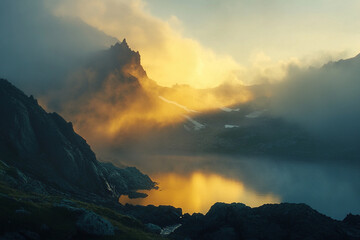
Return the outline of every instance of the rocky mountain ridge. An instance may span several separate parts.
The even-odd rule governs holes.
[[[138,189],[150,189],[156,186],[148,176],[144,175],[134,168],[118,168],[109,163],[102,163],[97,160],[95,155],[85,140],[74,132],[72,124],[66,121],[56,113],[46,113],[32,96],[28,97],[6,80],[0,79],[0,86],[0,139],[0,157],[3,162],[30,177],[45,183],[53,188],[73,194],[88,193],[106,197],[117,197],[121,194],[127,194]]]

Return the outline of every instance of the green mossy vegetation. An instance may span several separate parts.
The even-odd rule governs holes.
[[[66,199],[71,201],[75,207],[92,211],[110,221],[115,228],[115,236],[91,236],[78,233],[76,227],[77,213],[68,209],[57,207],[56,204],[61,202],[64,198],[58,196],[40,195],[32,193],[28,193],[11,188],[5,182],[0,182],[0,236],[7,232],[22,232],[27,231],[39,234],[42,239],[67,239],[70,237],[77,239],[127,239],[131,240],[142,239],[165,239],[162,236],[146,232],[142,223],[137,220],[119,213],[114,210],[89,203],[71,199]],[[0,164],[0,170],[7,167]]]

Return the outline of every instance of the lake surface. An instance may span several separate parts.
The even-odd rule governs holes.
[[[249,206],[254,207],[260,206],[266,203],[280,203],[280,198],[272,194],[262,194],[254,191],[248,188],[241,182],[236,180],[228,179],[220,175],[212,173],[205,173],[198,171],[186,175],[182,175],[175,173],[163,173],[151,176],[153,180],[159,183],[159,190],[143,191],[139,191],[150,195],[145,198],[130,199],[126,196],[121,196],[119,200],[122,204],[128,203],[138,205],[169,205],[182,208],[184,213],[189,213],[200,212],[205,214],[215,202],[223,202],[228,203],[237,202],[241,202]]]
[[[285,159],[255,158],[220,156],[211,155],[207,156],[166,156],[158,155],[129,158],[127,164],[136,166],[151,177],[155,181],[159,183],[159,190],[151,190],[148,197],[143,199],[129,199],[122,195],[120,202],[146,205],[150,204],[157,205],[171,205],[182,208],[184,212],[192,213],[197,212],[206,213],[215,202],[242,202],[249,206],[254,207],[267,203],[287,202],[296,203],[306,203],[316,210],[335,219],[342,219],[349,213],[360,214],[360,165],[351,162],[331,161],[304,161]]]

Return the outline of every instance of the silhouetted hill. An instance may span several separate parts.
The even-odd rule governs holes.
[[[276,239],[320,239],[332,239],[336,240],[343,239],[360,239],[359,216],[350,215],[342,221],[336,221],[318,212],[305,204],[292,204],[288,203],[276,204],[268,204],[255,208],[251,208],[243,204],[237,203],[228,204],[222,203],[215,203],[206,215],[199,214],[185,215],[182,220],[182,226],[177,229],[171,236],[175,239],[199,239],[215,240],[224,239],[228,240],[243,239],[262,239],[267,240]]]
[[[56,113],[46,113],[32,96],[28,97],[22,92],[5,80],[0,79],[0,160],[16,169],[16,176],[23,176],[26,185],[28,177],[37,180],[45,185],[61,191],[69,192],[73,194],[95,194],[101,196],[119,197],[119,195],[139,189],[152,189],[155,185],[148,176],[141,174],[136,168],[118,168],[109,163],[105,164],[98,161],[94,153],[84,139],[74,132],[72,124],[66,121]]]

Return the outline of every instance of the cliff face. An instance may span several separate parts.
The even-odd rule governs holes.
[[[118,42],[116,43],[108,49],[101,52],[93,60],[88,63],[88,67],[99,73],[104,73],[107,75],[113,73],[117,71],[124,75],[130,71],[132,75],[138,78],[143,78],[147,76],[145,71],[141,65],[140,60],[140,56],[139,52],[133,51],[128,45],[125,38],[121,43]],[[137,80],[131,79],[126,82],[135,81]],[[123,80],[124,81],[126,79],[119,79],[120,81]]]
[[[139,95],[145,95],[139,79],[147,78],[146,73],[140,63],[140,54],[130,49],[125,39],[120,43],[118,42],[108,49],[98,52],[87,59],[83,66],[76,71],[69,74],[68,82],[64,84],[63,88],[59,93],[52,96],[48,96],[50,104],[54,105],[55,109],[60,105],[61,111],[70,112],[74,115],[74,112],[81,112],[92,107],[87,105],[95,98],[103,104],[113,104],[120,103],[125,106],[128,99],[132,100]]]
[[[110,164],[104,164],[99,162],[90,147],[82,137],[75,133],[71,123],[65,121],[61,116],[56,113],[48,113],[39,106],[37,102],[32,96],[28,97],[22,92],[5,80],[0,80],[0,156],[1,160],[23,172],[28,175],[62,191],[71,192],[84,192],[97,194],[103,196],[114,196],[118,197],[121,194],[130,192],[137,189],[150,189],[155,186],[148,176],[142,174],[138,171],[131,168],[120,169]]]
[[[69,72],[67,77],[60,88],[54,91],[50,91],[40,97],[48,109],[59,113],[66,118],[72,120],[77,131],[96,147],[106,145],[110,145],[114,140],[115,135],[118,136],[119,129],[122,128],[121,136],[131,137],[133,130],[138,130],[138,125],[131,117],[140,114],[134,118],[141,118],[143,112],[149,113],[154,107],[158,97],[148,93],[144,84],[156,84],[148,79],[145,71],[140,63],[140,54],[130,49],[125,39],[105,50],[97,52],[88,57],[81,66],[74,71]]]

